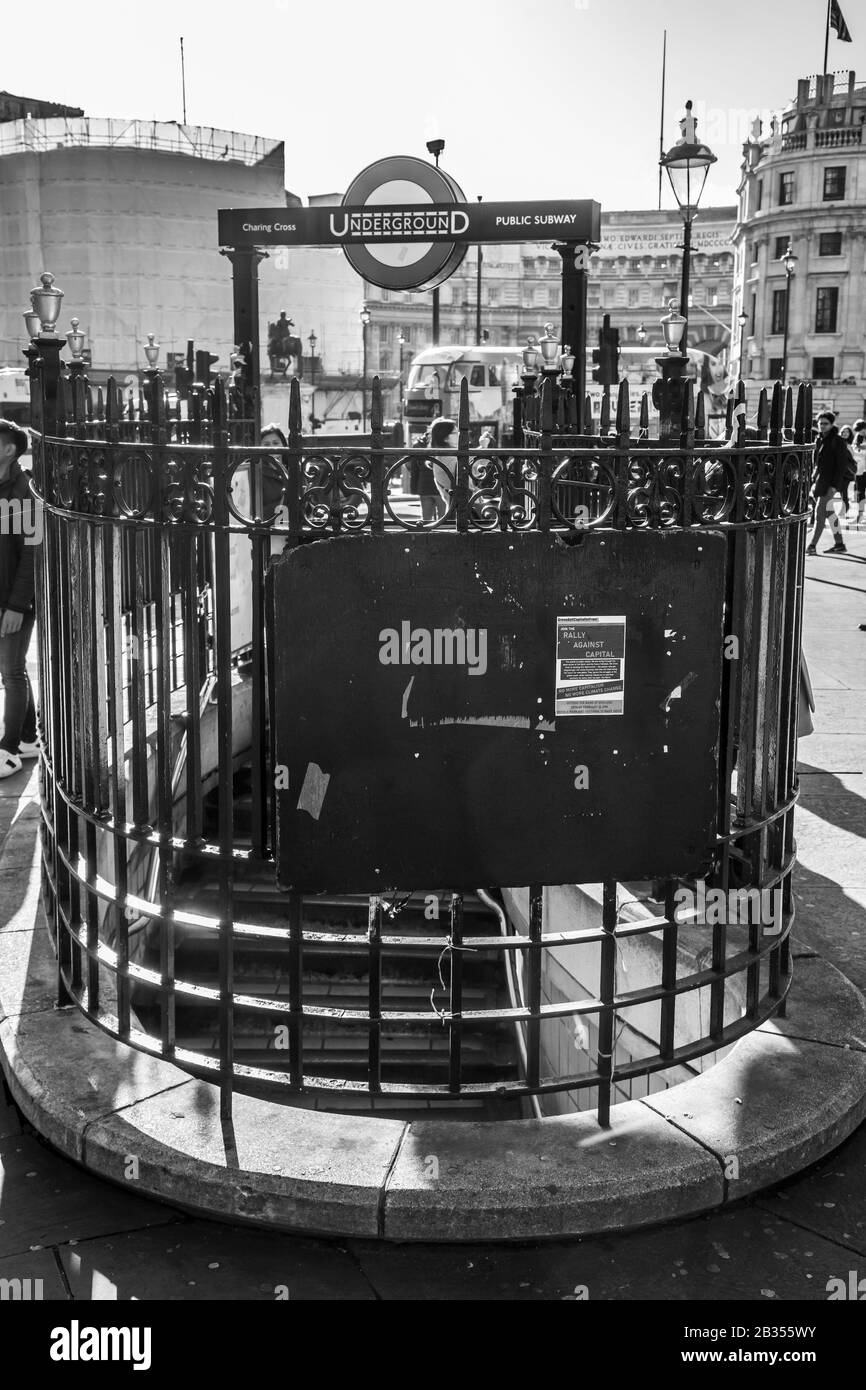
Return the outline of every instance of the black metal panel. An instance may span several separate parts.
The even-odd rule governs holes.
[[[278,793],[279,874],[283,884],[307,891],[373,891],[439,882],[466,889],[480,883],[561,883],[608,876],[645,877],[698,871],[708,861],[716,829],[718,711],[721,683],[725,542],[721,535],[705,532],[588,533],[575,544],[540,534],[429,536],[407,547],[404,536],[353,536],[301,547],[283,556],[274,569],[274,640],[276,683],[276,762],[288,768],[288,786]],[[624,714],[555,716],[557,616],[626,617]],[[401,643],[406,633],[464,630],[477,634],[463,664],[411,664],[411,657],[427,655],[421,642]],[[400,636],[399,664],[383,664],[389,628]],[[447,638],[428,652],[434,663],[452,648]]]

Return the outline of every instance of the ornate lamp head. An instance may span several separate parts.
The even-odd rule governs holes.
[[[560,345],[555,334],[553,324],[547,323],[545,327],[545,332],[539,343],[544,367],[550,367],[554,366],[559,355]]]
[[[686,325],[686,320],[677,310],[675,299],[669,299],[669,313],[660,320],[667,350],[671,354],[679,353],[680,345]]]
[[[40,277],[41,284],[32,290],[30,295],[33,311],[39,316],[42,332],[46,334],[52,334],[59,317],[61,303],[65,293],[54,286],[54,276],[49,272],[43,272]]]
[[[86,335],[79,330],[79,318],[71,317],[71,329],[65,335],[73,363],[80,363],[83,359],[83,352],[86,339]]]
[[[143,345],[143,349],[148,365],[149,369],[156,369],[159,360],[160,344],[155,341],[155,334],[149,333],[147,336],[147,343]]]

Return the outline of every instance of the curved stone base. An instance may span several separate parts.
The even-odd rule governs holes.
[[[787,1018],[769,1023],[743,1040],[714,1068],[672,1090],[613,1107],[611,1130],[601,1130],[592,1114],[496,1123],[412,1122],[354,1114],[330,1114],[237,1095],[232,1125],[220,1124],[218,1088],[110,1038],[73,1008],[53,1008],[55,965],[38,895],[38,867],[31,820],[9,833],[0,864],[0,875],[14,914],[0,932],[0,1058],[13,1096],[31,1124],[57,1149],[105,1178],[202,1215],[303,1233],[424,1241],[530,1240],[616,1231],[693,1215],[735,1200],[790,1176],[836,1147],[866,1116],[866,1001],[842,974],[813,954],[797,959]]]

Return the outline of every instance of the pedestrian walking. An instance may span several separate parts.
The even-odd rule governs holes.
[[[813,493],[816,501],[814,530],[806,552],[810,556],[817,555],[817,545],[827,521],[834,535],[834,544],[824,553],[844,553],[846,548],[842,539],[840,524],[832,504],[836,494],[842,491],[846,466],[850,457],[849,452],[835,425],[835,414],[825,410],[818,415],[819,436],[814,448],[814,472]]]
[[[855,480],[855,498],[857,509],[856,521],[858,526],[866,519],[866,421],[859,419],[854,422],[854,438],[851,450],[854,456],[856,469]]]
[[[843,485],[840,489],[844,504],[843,519],[847,521],[849,510],[849,489],[856,477],[856,460],[853,451],[854,434],[850,425],[840,428],[839,434],[847,449],[849,457],[845,464],[843,472]]]
[[[4,694],[3,736],[0,740],[0,779],[8,778],[22,769],[23,760],[37,757],[36,708],[26,666],[28,650],[35,622],[35,588],[34,569],[35,543],[38,538],[35,523],[35,503],[30,490],[30,475],[21,468],[19,460],[29,447],[28,433],[14,422],[0,418],[0,679]]]

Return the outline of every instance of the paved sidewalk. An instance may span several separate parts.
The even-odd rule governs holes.
[[[773,1192],[721,1213],[633,1234],[531,1246],[390,1246],[364,1241],[325,1242],[237,1229],[191,1218],[100,1181],[53,1153],[23,1123],[7,1095],[0,1092],[0,1278],[43,1278],[46,1299],[274,1299],[281,1288],[293,1299],[574,1299],[585,1286],[591,1299],[749,1300],[826,1299],[828,1278],[866,1274],[866,1126],[818,1166]],[[798,812],[797,935],[866,990],[866,635],[857,628],[866,618],[866,535],[846,532],[849,555],[807,559],[804,643],[816,698],[815,733],[801,743],[802,801]],[[36,777],[25,772],[0,784],[0,842],[15,819],[35,816]]]

